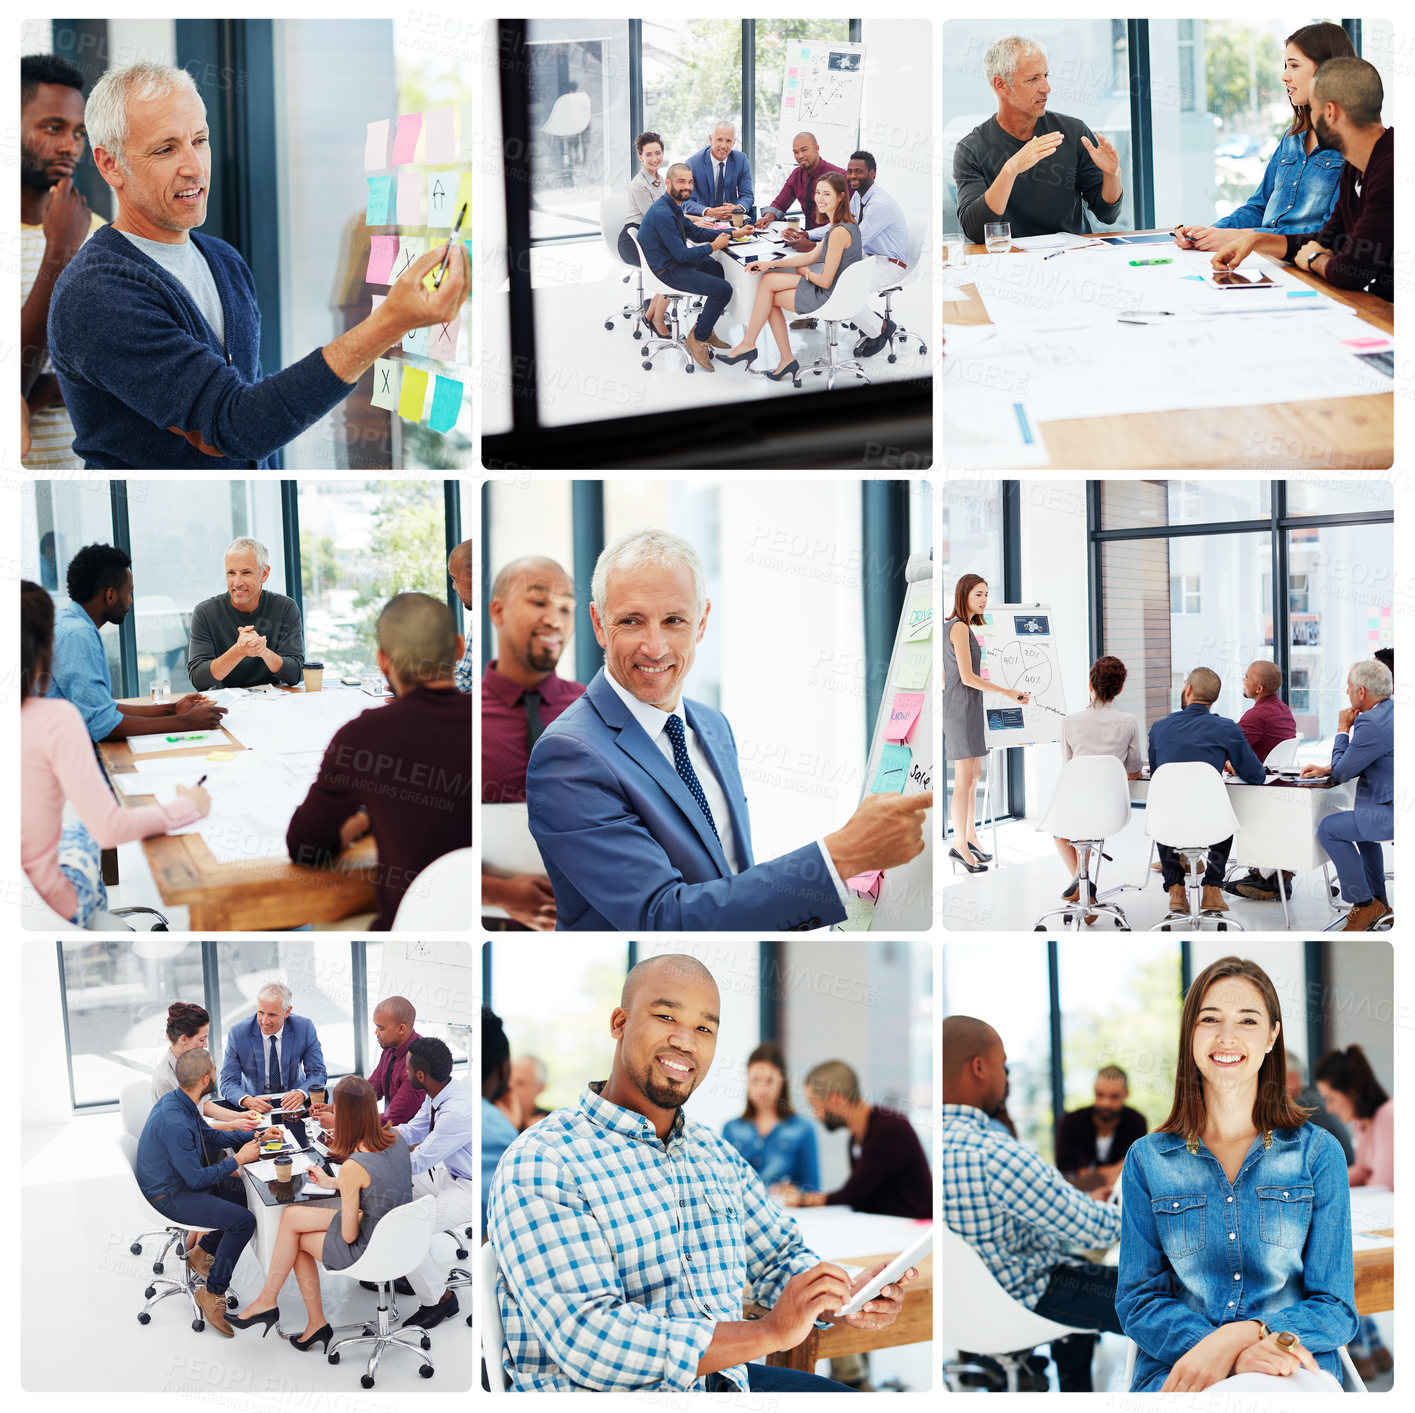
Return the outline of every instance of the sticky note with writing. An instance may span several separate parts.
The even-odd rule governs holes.
[[[879,887],[882,876],[882,870],[869,870],[845,880],[846,886],[858,893],[867,895],[874,901],[878,901]]]
[[[437,165],[455,162],[454,111],[451,106],[430,110],[426,113],[424,129],[424,164]]]
[[[906,783],[911,754],[908,746],[886,743],[882,745],[879,762],[870,789],[876,793],[902,793]]]
[[[408,270],[427,250],[427,241],[426,237],[403,236],[395,239],[397,246],[392,264],[392,276],[395,280]]]
[[[374,378],[372,398],[372,405],[393,411],[397,408],[400,389],[400,377],[401,365],[393,360],[377,359],[374,365]]]
[[[391,165],[397,166],[412,162],[422,126],[423,118],[421,113],[399,115],[391,159]]]
[[[889,712],[889,720],[885,730],[885,741],[901,741],[907,740],[921,712],[924,695],[920,692],[901,692],[896,694]]]
[[[932,581],[922,581],[911,586],[905,609],[905,641],[913,642],[931,639],[933,606]]]
[[[366,177],[368,191],[367,195],[366,226],[381,226],[389,224],[388,210],[391,191],[392,179],[391,174]]]
[[[434,325],[430,327],[429,357],[446,362],[455,362],[460,325],[460,313],[447,323]]]
[[[421,420],[428,381],[428,374],[424,369],[404,366],[402,384],[397,407],[398,414],[406,420],[417,422]]]
[[[365,171],[379,171],[388,167],[388,148],[391,126],[389,119],[367,123],[367,133],[364,166]]]
[[[432,403],[428,417],[428,424],[431,429],[443,433],[450,431],[455,424],[460,413],[463,394],[462,382],[437,374]]]
[[[907,643],[902,646],[895,678],[896,687],[912,690],[923,690],[927,685],[931,667],[931,647],[928,641],[917,643]]]
[[[406,352],[425,357],[429,357],[430,345],[430,329],[426,327],[410,330],[404,334],[402,342]]]
[[[838,931],[867,931],[871,929],[875,904],[872,898],[849,892],[845,903],[846,918],[835,925]]]
[[[916,757],[909,764],[904,794],[917,794],[931,791],[933,787],[932,775],[933,771],[932,765],[925,764],[920,758]]]
[[[391,284],[391,271],[399,251],[399,237],[395,235],[376,236],[370,238],[371,249],[366,274],[367,282],[377,284]]]
[[[426,175],[427,203],[427,218],[425,223],[428,227],[449,228],[455,216],[453,198],[458,174],[454,172],[437,172]]]
[[[420,226],[424,224],[421,208],[423,189],[422,175],[414,169],[397,173],[397,221],[400,226]]]

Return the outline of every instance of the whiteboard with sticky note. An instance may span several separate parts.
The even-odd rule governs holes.
[[[994,693],[984,693],[985,739],[989,749],[1059,741],[1066,710],[1059,653],[1054,632],[1055,625],[1049,607],[1041,604],[990,604],[983,623],[970,628],[982,649],[979,674],[1014,690],[1028,692],[1030,700],[1023,706]]]
[[[931,552],[912,555],[904,570],[904,598],[866,766],[862,793],[914,794],[935,789],[936,736],[933,703],[938,694],[933,562]],[[850,892],[846,918],[835,930],[887,933],[928,929],[933,919],[933,848],[939,816],[936,806],[925,824],[923,854],[898,869],[865,872],[844,881]]]

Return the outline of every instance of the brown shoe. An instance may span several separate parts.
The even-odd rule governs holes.
[[[793,330],[814,330],[817,326],[817,320],[813,317],[799,318],[790,322],[789,328]]]
[[[724,342],[712,332],[705,341],[709,346],[715,349],[725,350],[730,349],[732,345]]]
[[[224,1293],[218,1295],[204,1288],[195,1293],[195,1299],[209,1325],[224,1337],[233,1338],[235,1333],[225,1317],[226,1297]]]
[[[204,1278],[208,1276],[213,1263],[213,1256],[198,1245],[191,1248],[188,1254],[188,1261],[192,1269],[200,1276]]]
[[[1353,1367],[1364,1383],[1374,1378],[1376,1373],[1376,1365],[1373,1357],[1368,1356],[1352,1356]]]
[[[1175,884],[1168,889],[1169,907],[1171,912],[1176,913],[1187,914],[1189,905],[1186,888],[1183,884]]]
[[[685,338],[685,345],[695,362],[703,369],[710,372],[715,371],[712,361],[708,344],[690,333]]]
[[[1163,864],[1159,861],[1156,861],[1150,865],[1152,871],[1162,872],[1163,868]]]
[[[1371,1357],[1378,1372],[1389,1372],[1393,1367],[1393,1355],[1385,1345],[1375,1345],[1371,1351]]]
[[[1354,907],[1348,912],[1346,923],[1342,930],[1352,932],[1369,930],[1376,920],[1385,914],[1386,908],[1378,898]]]
[[[1220,887],[1206,885],[1202,887],[1201,900],[1201,912],[1227,912],[1228,908]]]

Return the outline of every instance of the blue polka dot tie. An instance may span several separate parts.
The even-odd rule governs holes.
[[[684,722],[675,714],[669,714],[664,728],[672,744],[676,770],[703,813],[716,839],[720,840],[711,810],[689,756],[686,744]]]

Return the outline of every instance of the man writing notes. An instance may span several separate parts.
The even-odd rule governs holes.
[[[1343,931],[1367,930],[1390,911],[1386,895],[1382,842],[1393,838],[1394,823],[1393,678],[1386,666],[1375,659],[1357,663],[1349,671],[1347,686],[1349,706],[1341,710],[1330,764],[1304,766],[1302,777],[1328,777],[1337,783],[1357,779],[1354,809],[1325,816],[1318,826],[1317,836],[1337,869],[1343,899],[1351,905]]]
[[[281,983],[271,983],[259,989],[255,1016],[232,1027],[228,1034],[221,1073],[222,1097],[239,1108],[265,1114],[275,1106],[261,1095],[280,1096],[280,1107],[296,1109],[308,1103],[308,1087],[327,1085],[327,1071],[313,1021],[292,1013],[292,991]]]
[[[1290,235],[1247,230],[1214,253],[1212,263],[1215,269],[1234,270],[1253,252],[1283,259],[1341,289],[1369,292],[1389,301],[1394,299],[1394,130],[1382,124],[1383,87],[1377,70],[1370,63],[1352,56],[1325,60],[1313,78],[1310,105],[1319,142],[1342,153],[1346,163],[1339,182],[1336,206],[1321,231]]]
[[[706,1077],[713,1060],[722,1007],[717,986],[709,971],[689,955],[664,955],[641,962],[629,972],[608,1026],[615,1043],[609,1079],[587,1084],[577,1103],[541,1120],[510,1143],[491,1181],[487,1225],[500,1270],[496,1291],[504,1327],[503,1365],[515,1391],[628,1390],[736,1392],[842,1391],[813,1374],[749,1362],[801,1343],[817,1321],[840,1322],[834,1313],[882,1266],[858,1275],[852,1285],[841,1268],[819,1261],[742,1156],[708,1127],[687,1119],[682,1107]],[[900,1311],[912,1270],[842,1322],[864,1331],[891,1325]],[[742,1319],[747,1285],[755,1302],[769,1310],[759,1321]]]
[[[583,695],[546,729],[532,752],[526,781],[530,827],[554,887],[558,928],[572,930],[799,930],[838,921],[846,916],[844,878],[897,866],[923,852],[923,814],[933,803],[932,793],[868,796],[841,829],[769,862],[754,863],[746,801],[731,726],[719,712],[682,696],[711,612],[702,562],[690,543],[666,531],[648,529],[626,533],[601,553],[593,573],[591,619],[606,661]]]
[[[685,214],[725,220],[735,212],[750,216],[754,203],[754,192],[749,162],[743,153],[735,151],[736,129],[732,123],[723,120],[714,127],[709,144],[686,159],[693,179],[691,196],[683,208]]]
[[[267,547],[252,538],[239,537],[228,546],[224,558],[227,591],[197,604],[191,620],[188,675],[194,686],[202,690],[220,687],[246,687],[271,683],[298,684],[303,672],[304,650],[300,612],[293,600],[264,588],[271,572]]]
[[[1082,120],[1047,111],[1049,88],[1046,55],[1035,42],[1015,35],[994,42],[984,56],[984,73],[998,104],[997,113],[962,138],[954,152],[954,174],[959,222],[969,241],[982,242],[986,223],[1007,221],[1014,238],[1065,232],[1089,234],[1086,208],[1103,224],[1113,225],[1120,213],[1123,192],[1118,151],[1102,134],[1098,139]]]

